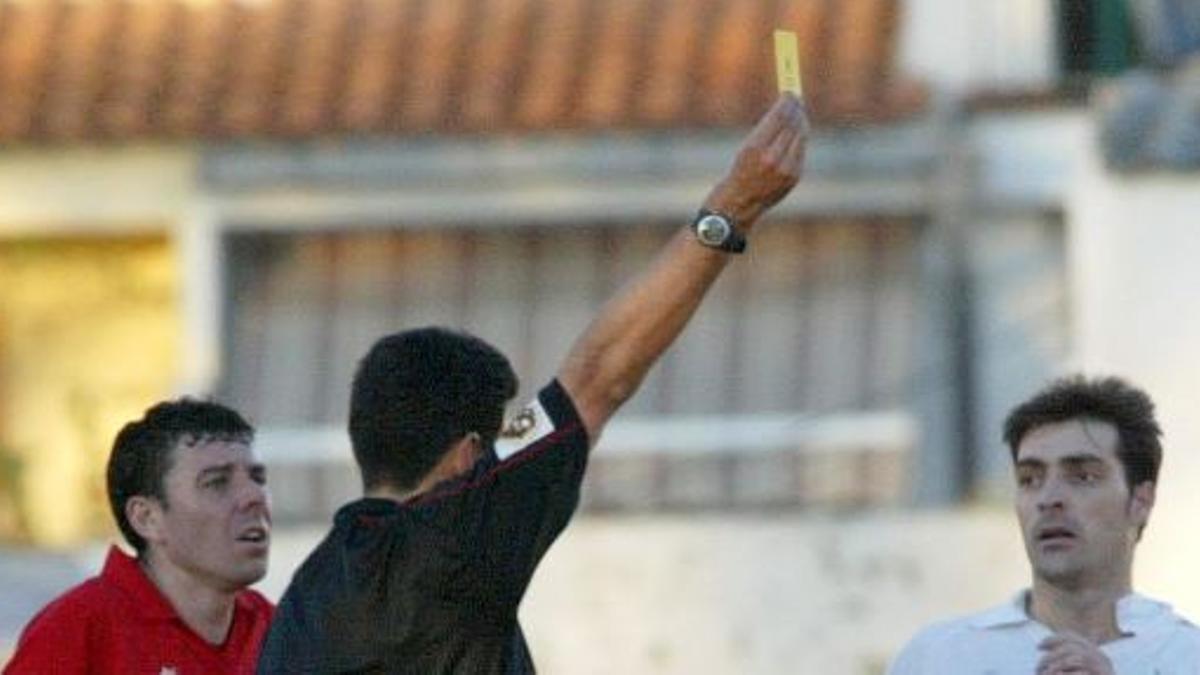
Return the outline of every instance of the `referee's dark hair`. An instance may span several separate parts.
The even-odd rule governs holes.
[[[440,327],[428,327],[391,334],[378,340],[359,364],[352,386],[348,426],[354,455],[361,471],[365,490],[386,487],[405,490],[415,488],[457,440],[469,433],[478,433],[489,448],[499,432],[506,402],[516,394],[518,381],[507,358],[487,342],[466,333]]]
[[[168,507],[164,478],[173,464],[176,449],[180,442],[193,443],[215,440],[253,442],[254,428],[236,411],[219,403],[183,397],[177,400],[162,402],[145,411],[143,418],[126,424],[116,436],[107,466],[107,491],[111,509],[122,534],[139,554],[145,550],[147,543],[129,523],[125,511],[126,503],[134,496],[154,497]]]
[[[1127,486],[1130,490],[1144,482],[1156,483],[1162,459],[1161,430],[1155,418],[1155,405],[1145,392],[1117,377],[1089,379],[1076,375],[1055,381],[1013,410],[1005,422],[1004,437],[1015,463],[1019,445],[1027,434],[1040,426],[1076,419],[1092,419],[1112,424],[1118,434],[1117,456],[1122,464]]]

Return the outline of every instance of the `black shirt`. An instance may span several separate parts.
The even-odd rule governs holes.
[[[539,561],[569,521],[577,505],[587,456],[587,434],[567,393],[553,381],[506,428],[496,446],[470,474],[402,504],[390,500],[366,498],[346,505],[335,515],[333,529],[297,571],[278,606],[260,656],[258,673],[409,673],[427,675],[443,673],[498,674],[534,673],[534,667],[517,618],[517,609]]]

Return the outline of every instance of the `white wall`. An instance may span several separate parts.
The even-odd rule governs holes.
[[[1156,509],[1142,548],[1137,578],[1143,589],[1163,596],[1195,619],[1200,618],[1200,537],[1196,525],[1200,510],[1200,440],[1200,295],[1200,175],[1157,174],[1122,177],[1105,173],[1094,159],[1079,178],[1068,203],[1072,282],[1077,302],[1076,329],[1079,362],[1084,371],[1122,374],[1146,389],[1157,403],[1165,435],[1165,456]]]
[[[903,643],[924,624],[1006,601],[1027,582],[1028,571],[1013,514],[1002,509],[849,515],[783,514],[769,517],[708,515],[593,517],[578,518],[548,554],[534,580],[520,614],[534,658],[541,672],[570,675],[653,674],[702,675],[808,673],[827,675],[877,675]],[[259,588],[273,599],[281,593],[296,566],[325,532],[320,527],[275,534],[270,575]]]
[[[161,231],[164,225],[175,222],[196,196],[195,155],[189,149],[177,147],[135,147],[7,150],[0,154],[0,236],[77,234],[117,232],[127,234],[143,231]]]
[[[212,391],[219,365],[220,299],[219,250],[215,217],[198,178],[199,150],[186,144],[77,147],[52,149],[26,148],[7,151],[0,156],[0,238],[108,235],[168,234],[179,257],[178,273],[182,276],[178,301],[181,357],[172,392],[196,394]]]
[[[1053,3],[1042,0],[907,0],[903,3],[905,15],[901,31],[901,70],[930,84],[937,90],[960,94],[981,89],[1009,89],[1034,88],[1051,84],[1057,76]]]

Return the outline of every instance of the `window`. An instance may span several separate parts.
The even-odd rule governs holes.
[[[1137,59],[1134,41],[1133,27],[1125,0],[1059,0],[1059,37],[1058,44],[1060,64],[1065,75],[1083,76],[1120,73],[1134,65]]]
[[[863,486],[881,486],[887,499],[899,499],[904,472],[898,458],[914,434],[902,412],[909,395],[915,290],[915,226],[904,221],[853,220],[770,224],[755,235],[749,254],[727,270],[694,320],[606,432],[589,478],[589,503],[598,508],[697,508],[832,501],[867,502],[883,498]],[[585,225],[553,228],[458,228],[235,235],[228,241],[230,288],[224,395],[266,430],[262,444],[269,453],[273,430],[289,432],[288,453],[311,441],[350,462],[343,431],[350,381],[357,361],[375,339],[388,332],[431,323],[464,328],[489,340],[508,355],[523,383],[518,402],[527,399],[554,372],[571,343],[606,299],[648,264],[678,227],[666,222],[658,226]],[[828,476],[848,474],[854,484],[841,486]],[[888,460],[870,460],[879,450]],[[845,461],[859,468],[844,472]]]

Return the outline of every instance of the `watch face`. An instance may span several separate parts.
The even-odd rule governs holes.
[[[731,227],[728,221],[719,215],[709,214],[700,219],[697,223],[696,228],[696,234],[699,240],[704,243],[711,246],[720,246],[727,240],[731,232]]]

